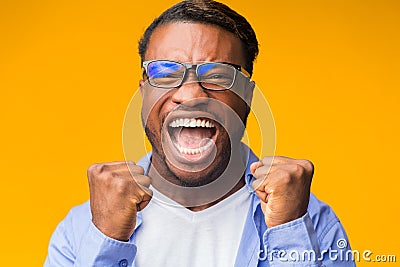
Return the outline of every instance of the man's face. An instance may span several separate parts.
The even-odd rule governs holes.
[[[172,182],[185,186],[197,186],[206,184],[218,178],[224,171],[227,166],[233,151],[238,148],[244,129],[244,124],[248,112],[248,108],[245,101],[250,102],[252,91],[249,81],[244,76],[238,72],[235,84],[232,90],[215,91],[203,89],[196,79],[195,70],[189,70],[184,83],[180,87],[172,89],[165,89],[152,87],[145,81],[140,81],[143,100],[142,117],[147,135],[153,147],[153,154],[152,163],[160,174],[174,177]],[[145,56],[144,61],[161,59],[194,64],[205,62],[226,62],[242,66],[245,64],[241,41],[231,33],[216,26],[197,23],[171,23],[157,27],[152,35]]]

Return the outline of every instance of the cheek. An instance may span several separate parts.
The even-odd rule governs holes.
[[[224,95],[215,95],[214,98],[219,101],[228,106],[229,106],[243,121],[245,117],[247,112],[246,104],[244,100],[239,97],[236,93],[230,91],[228,92],[221,92],[226,94]]]
[[[156,118],[157,111],[157,107],[152,105],[151,102],[149,104],[144,98],[142,106],[142,112],[141,117],[142,115],[142,121],[145,127],[149,128],[150,130],[154,130],[156,123],[155,124],[157,117]]]
[[[240,100],[240,101],[234,103],[235,108],[234,109],[235,111],[239,116],[242,120],[244,120],[247,114],[247,104],[246,106],[245,102]]]
[[[165,110],[168,97],[168,91],[163,90],[155,89],[149,86],[142,89],[142,120],[148,127],[150,126],[157,129],[161,127],[161,122],[164,114],[163,110]]]

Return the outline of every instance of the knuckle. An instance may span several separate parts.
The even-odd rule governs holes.
[[[304,165],[296,164],[295,171],[299,176],[303,176],[305,172],[305,168],[302,166]]]
[[[285,186],[291,184],[293,179],[291,173],[285,170],[281,170],[277,172],[276,180],[278,184],[285,185]]]
[[[89,173],[87,174],[94,175],[92,174],[97,173],[101,171],[103,164],[99,163],[94,163],[96,164],[93,164],[89,166],[87,172]]]
[[[102,165],[104,164],[93,164],[89,166],[87,172],[87,176],[89,183],[89,185],[92,185],[98,181],[98,180],[102,178],[101,171]]]
[[[110,166],[106,163],[102,163],[101,165],[102,165],[100,169],[102,173],[103,172],[108,172],[110,170]]]
[[[303,166],[309,171],[313,171],[314,169],[314,164],[309,160],[302,160],[300,161]]]
[[[313,163],[311,161],[307,160],[308,167],[307,167],[310,172],[313,173],[314,173],[314,168],[315,168]]]
[[[96,164],[93,164],[89,166],[87,170],[88,174],[94,173],[93,172],[96,167],[95,168]]]
[[[282,183],[286,185],[290,185],[292,182],[292,176],[288,173],[286,173],[282,176],[281,181]]]
[[[109,176],[113,178],[119,178],[120,176],[120,174],[119,173],[115,171],[111,171]]]

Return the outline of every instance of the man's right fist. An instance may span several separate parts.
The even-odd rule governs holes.
[[[117,240],[123,241],[127,241],[133,233],[136,222],[136,213],[146,207],[152,196],[152,191],[148,188],[150,184],[150,178],[144,175],[144,169],[132,162],[120,161],[122,162],[103,163],[91,165],[88,169],[88,176],[90,191],[90,204],[92,215],[92,221],[99,230],[106,235]]]

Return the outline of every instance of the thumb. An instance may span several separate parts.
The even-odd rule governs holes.
[[[258,162],[253,162],[250,166],[250,170],[253,176],[254,176],[256,169],[264,165],[263,164],[261,161],[256,161]]]

